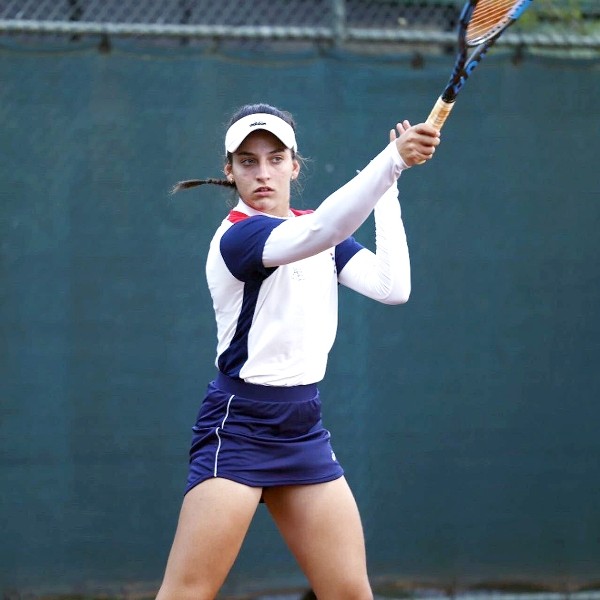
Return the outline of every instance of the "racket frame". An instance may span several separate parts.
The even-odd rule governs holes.
[[[476,6],[480,0],[468,0],[462,8],[459,20],[458,31],[458,49],[452,73],[442,93],[436,102],[426,122],[440,131],[453,108],[457,96],[471,74],[484,57],[489,49],[507,28],[515,22],[533,0],[518,0],[515,5],[506,24],[502,27],[498,27],[496,31],[479,44],[468,44],[466,40],[468,26]],[[475,50],[467,57],[469,47],[477,46]]]

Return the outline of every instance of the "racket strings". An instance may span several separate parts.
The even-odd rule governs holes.
[[[468,45],[476,45],[491,38],[507,26],[512,20],[515,9],[521,2],[521,0],[480,0],[476,5],[467,28],[466,37],[466,41]]]

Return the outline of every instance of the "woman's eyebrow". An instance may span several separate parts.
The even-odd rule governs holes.
[[[239,156],[255,156],[256,154],[252,152],[248,151],[239,151],[235,153]],[[283,152],[286,150],[286,147],[282,145],[282,146],[268,152],[268,154],[273,154]]]

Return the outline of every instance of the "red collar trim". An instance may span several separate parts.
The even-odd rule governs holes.
[[[230,222],[235,223],[236,223],[249,217],[250,216],[240,211],[232,210],[231,210],[227,218]]]
[[[235,210],[231,210],[228,215],[227,220],[233,223],[236,223],[245,219],[251,216],[239,211]],[[300,216],[305,214],[309,214],[315,211],[311,210],[298,210],[292,208],[291,211],[295,216]]]

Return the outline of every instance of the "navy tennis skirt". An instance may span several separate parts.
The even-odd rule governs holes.
[[[246,383],[219,373],[216,379],[209,384],[206,396],[201,405],[196,423],[194,427],[186,492],[206,479],[219,477],[256,487],[322,483],[339,478],[344,473],[331,447],[330,434],[323,426],[321,418],[321,404],[316,384],[288,387],[265,386]]]

